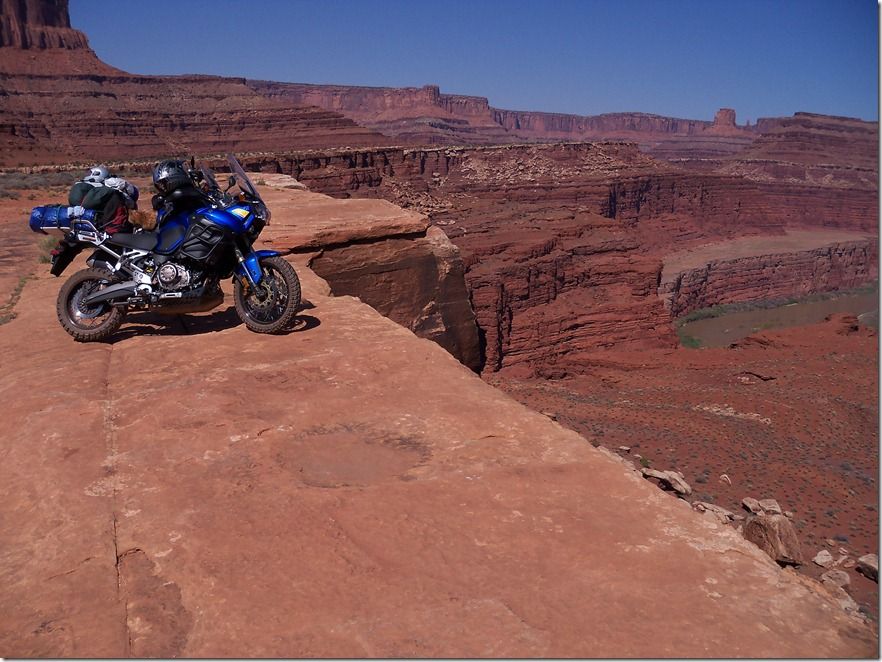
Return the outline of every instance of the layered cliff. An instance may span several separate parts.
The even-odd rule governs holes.
[[[100,61],[90,48],[85,34],[71,27],[68,12],[67,0],[0,0],[0,75],[7,73],[26,73],[36,75],[44,75],[48,73],[70,73],[107,74],[120,73],[118,70]]]
[[[202,76],[141,76],[124,73],[101,62],[90,49],[85,35],[70,27],[66,0],[1,0],[0,19],[0,165],[5,166],[181,156],[191,153],[217,153],[232,150],[258,150],[380,144],[388,140],[337,113],[317,108],[275,102],[251,90],[242,79]]]
[[[730,257],[711,259],[703,265],[685,268],[666,268],[658,290],[672,316],[680,317],[693,311],[722,304],[783,299],[858,287],[878,279],[879,273],[878,241],[876,237],[826,243],[823,232],[816,241],[824,245],[806,250],[776,251],[775,240],[753,241],[753,250],[739,256],[738,241],[719,246]],[[806,239],[811,240],[811,233],[804,233]]]
[[[262,234],[261,239],[277,251],[302,257],[304,263],[328,283],[333,294],[354,296],[420,337],[434,341],[474,372],[481,369],[478,330],[463,275],[464,267],[459,252],[439,227],[429,227],[428,219],[418,212],[403,210],[383,200],[336,200],[320,194],[305,191],[289,177],[267,175],[258,179],[261,195],[273,211],[273,221]]]
[[[780,183],[804,183],[826,187],[878,189],[878,154],[879,142],[878,123],[849,118],[828,116],[806,113],[796,113],[793,117],[759,121],[758,128],[760,133],[754,143],[739,153],[721,162],[717,168],[718,172],[740,176],[757,181]]]
[[[117,159],[182,157],[192,153],[219,153],[230,151],[337,146],[341,144],[376,144],[385,140],[336,113],[312,107],[294,107],[273,102],[254,93],[239,79],[200,76],[146,77],[127,75],[40,75],[10,74],[3,76],[4,94],[0,100],[0,164],[85,162]],[[47,99],[65,99],[64,104],[47,103]]]
[[[736,126],[734,110],[722,109],[712,122],[668,117],[644,113],[613,113],[593,116],[499,109],[492,107],[486,97],[445,94],[435,84],[418,88],[399,88],[282,83],[269,81],[247,81],[250,87],[266,97],[296,104],[308,104],[339,112],[366,126],[406,144],[481,144],[586,140],[630,140],[638,142],[648,151],[669,158],[718,158],[732,154],[750,144],[756,136],[755,128]]]
[[[250,87],[265,97],[298,105],[312,105],[344,114],[362,125],[394,138],[397,142],[407,144],[477,144],[497,142],[510,142],[517,137],[496,123],[485,98],[441,94],[438,86],[428,85],[418,88],[398,88],[318,85],[264,81],[247,81]]]

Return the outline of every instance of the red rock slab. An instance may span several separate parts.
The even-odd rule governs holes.
[[[388,201],[360,199],[338,200],[325,195],[296,189],[284,190],[268,187],[259,188],[273,214],[271,223],[261,235],[261,239],[277,250],[289,251],[311,249],[413,234],[424,234],[429,225],[428,218],[417,212],[404,210]]]
[[[529,410],[477,378],[434,343],[421,339],[349,297],[328,298],[309,277],[304,294],[313,304],[288,336],[250,334],[225,307],[176,325],[131,321],[111,345],[77,345],[59,329],[52,304],[59,282],[43,277],[26,285],[17,318],[0,329],[7,432],[0,436],[6,479],[0,486],[3,576],[1,656],[213,657],[651,657],[655,656],[852,657],[876,655],[876,637],[869,629],[804,580],[782,570],[732,530],[708,521],[586,442],[584,438]]]
[[[120,609],[115,540],[116,520],[125,516],[113,510],[112,494],[119,488],[113,465],[115,442],[108,424],[115,414],[108,407],[108,362],[112,353],[110,345],[71,346],[54,317],[53,298],[59,282],[45,278],[26,284],[28,302],[16,306],[17,318],[0,328],[0,390],[4,422],[0,436],[0,456],[4,468],[0,500],[0,575],[3,587],[0,596],[0,657],[115,657],[124,649],[126,638],[125,612]]]

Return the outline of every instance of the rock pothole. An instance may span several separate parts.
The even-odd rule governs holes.
[[[411,437],[391,435],[387,432],[359,427],[342,426],[335,428],[324,428],[307,431],[281,445],[274,457],[278,464],[295,475],[298,480],[309,486],[323,488],[364,487],[397,479],[409,479],[406,475],[408,471],[427,462],[431,455],[425,444]]]

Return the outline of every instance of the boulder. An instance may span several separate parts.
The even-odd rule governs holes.
[[[829,570],[821,575],[821,581],[825,584],[831,584],[839,587],[845,589],[850,586],[850,578],[847,572],[840,570]]]
[[[857,559],[857,571],[872,580],[878,582],[878,556],[875,554],[867,554]]]
[[[763,514],[748,518],[744,526],[743,533],[744,538],[755,544],[773,559],[781,565],[801,565],[803,561],[801,549],[795,529],[790,521],[784,515],[768,515]]]
[[[747,510],[753,514],[758,515],[763,514],[763,510],[761,506],[759,501],[753,498],[749,497],[742,498],[742,506]]]
[[[654,478],[658,480],[667,488],[675,492],[679,495],[686,496],[692,494],[692,488],[685,480],[682,473],[671,470],[663,471],[647,468],[642,469],[643,476],[647,478]]]
[[[822,549],[816,554],[812,560],[815,564],[824,568],[830,568],[834,565],[834,560],[832,556],[828,550]]]
[[[766,514],[783,514],[782,510],[780,506],[776,500],[772,499],[764,499],[759,501],[759,505]]]

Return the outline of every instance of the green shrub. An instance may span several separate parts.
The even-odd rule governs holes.
[[[692,349],[698,349],[702,347],[702,341],[699,339],[690,335],[681,328],[676,330],[681,346]]]

